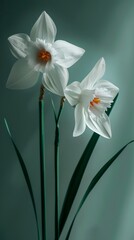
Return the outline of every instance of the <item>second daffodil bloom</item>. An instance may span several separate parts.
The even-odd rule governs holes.
[[[43,73],[43,83],[46,88],[50,89],[54,84],[53,92],[62,95],[68,80],[68,72],[67,68],[73,65],[83,54],[84,50],[72,44],[62,40],[55,41],[56,33],[57,32],[56,27],[53,21],[47,13],[43,12],[33,26],[30,33],[30,37],[26,34],[21,33],[13,35],[8,38],[10,44],[10,48],[13,55],[18,59],[14,65],[10,73],[7,83],[6,87],[13,89],[23,89],[31,87],[38,81],[39,73]],[[65,79],[63,78],[65,74]]]
[[[79,82],[74,82],[66,87],[65,92],[65,96],[70,104],[75,107],[75,126],[73,134],[74,137],[81,135],[85,130],[87,125],[91,130],[106,138],[111,138],[112,135],[111,130],[110,122],[109,118],[105,112],[110,106],[113,101],[113,100],[119,91],[119,89],[113,84],[108,81],[100,79],[104,76],[105,70],[105,61],[102,57],[97,63],[90,73],[89,73],[81,83]]]

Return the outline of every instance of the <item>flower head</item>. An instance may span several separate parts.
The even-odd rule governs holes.
[[[105,80],[100,79],[104,76],[105,70],[105,61],[102,57],[97,63],[90,73],[89,73],[81,83],[77,82],[74,82],[66,87],[65,92],[65,96],[70,104],[75,107],[75,126],[73,134],[73,136],[78,136],[82,134],[85,130],[87,125],[91,130],[92,130],[102,136],[107,138],[111,138],[112,133],[111,132],[110,120],[105,112],[110,106],[113,101],[119,90],[115,85]]]
[[[43,12],[33,26],[30,33],[30,37],[26,34],[15,34],[8,38],[10,45],[10,49],[12,53],[17,59],[10,73],[6,87],[14,89],[23,89],[31,87],[37,82],[40,73],[44,74],[43,75],[43,83],[46,88],[55,93],[59,95],[64,94],[64,88],[68,81],[68,72],[67,68],[73,65],[83,54],[84,50],[72,44],[62,40],[55,41],[56,34],[57,30],[55,25],[53,21],[47,13]],[[52,85],[57,86],[53,89]],[[64,73],[66,78],[64,81]]]

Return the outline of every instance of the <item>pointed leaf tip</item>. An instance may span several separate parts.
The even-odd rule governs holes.
[[[40,240],[40,234],[39,225],[38,218],[37,214],[35,201],[33,191],[32,186],[28,172],[24,161],[14,141],[9,128],[6,118],[4,118],[4,122],[6,127],[6,129],[8,133],[12,143],[17,156],[21,167],[22,171],[24,175],[24,176],[28,189],[31,199],[32,203],[35,216],[36,223],[38,236],[38,240]]]

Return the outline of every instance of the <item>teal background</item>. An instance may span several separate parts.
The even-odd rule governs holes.
[[[110,116],[112,127],[113,136],[111,140],[100,138],[85,173],[78,193],[70,215],[60,240],[65,240],[65,235],[68,229],[70,222],[89,183],[93,177],[105,162],[110,158],[125,144],[130,140],[134,138],[134,129],[133,125],[134,119],[133,103],[134,87],[134,0],[80,0],[76,1],[66,0],[50,0],[45,1],[25,0],[21,1],[17,0],[1,0],[0,23],[0,74],[1,78],[0,91],[0,240],[22,240],[37,239],[35,220],[30,198],[24,178],[17,158],[5,128],[3,118],[6,117],[15,140],[25,160],[32,181],[38,212],[40,212],[39,162],[38,129],[38,101],[40,82],[34,87],[28,90],[21,91],[7,90],[5,86],[11,68],[15,60],[9,51],[7,39],[10,35],[21,32],[29,34],[31,28],[41,13],[44,10],[52,17],[58,29],[57,38],[65,40],[84,48],[86,52],[79,62],[69,69],[70,77],[70,82],[77,80],[80,82],[102,56],[105,58],[107,67],[105,75],[105,79],[110,81],[120,88],[120,94],[117,102]],[[75,222],[70,238],[70,240],[134,240],[134,229],[133,225],[134,217],[134,150],[132,144],[120,155],[118,159],[102,178],[93,191],[80,212]],[[77,138],[72,138],[72,133],[74,126],[74,121],[73,110],[66,102],[61,121],[61,138],[60,189],[60,205],[62,205],[66,190],[73,171],[92,133],[88,128],[83,135]],[[47,195],[48,240],[54,240],[54,175],[53,150],[54,124],[53,113],[51,107],[49,94],[46,92],[45,107],[46,137]],[[60,98],[53,96],[57,108]]]

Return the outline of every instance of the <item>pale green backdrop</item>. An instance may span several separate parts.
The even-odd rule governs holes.
[[[105,79],[109,80],[120,88],[120,94],[117,102],[110,116],[111,120],[113,136],[111,140],[100,138],[86,171],[66,226],[60,240],[64,240],[71,220],[76,210],[82,196],[91,179],[104,163],[120,149],[125,144],[130,140],[134,138],[134,65],[134,0],[65,0],[22,0],[2,0],[0,14],[0,125],[0,240],[37,240],[36,228],[33,210],[25,181],[15,153],[12,145],[5,129],[3,118],[6,117],[15,140],[25,160],[33,185],[38,211],[40,211],[39,163],[38,128],[38,99],[40,83],[28,90],[20,91],[12,91],[4,88],[11,68],[15,60],[9,51],[7,39],[10,35],[21,32],[29,34],[32,26],[42,11],[46,11],[53,19],[56,24],[58,30],[57,39],[63,39],[84,48],[86,52],[79,62],[69,69],[70,75],[70,82],[75,80],[81,81],[99,59],[100,57],[104,57],[107,65]],[[86,202],[75,222],[70,238],[70,240],[134,240],[134,148],[131,144],[121,155],[97,185]],[[81,137],[73,138],[72,134],[74,123],[73,109],[66,103],[61,122],[61,135],[60,190],[61,198],[60,205],[62,205],[69,180],[86,144],[93,133],[88,128]],[[47,177],[47,196],[48,240],[54,240],[54,174],[53,151],[54,121],[48,93],[47,92],[45,105],[46,139]],[[58,106],[59,98],[54,96],[55,105]]]

